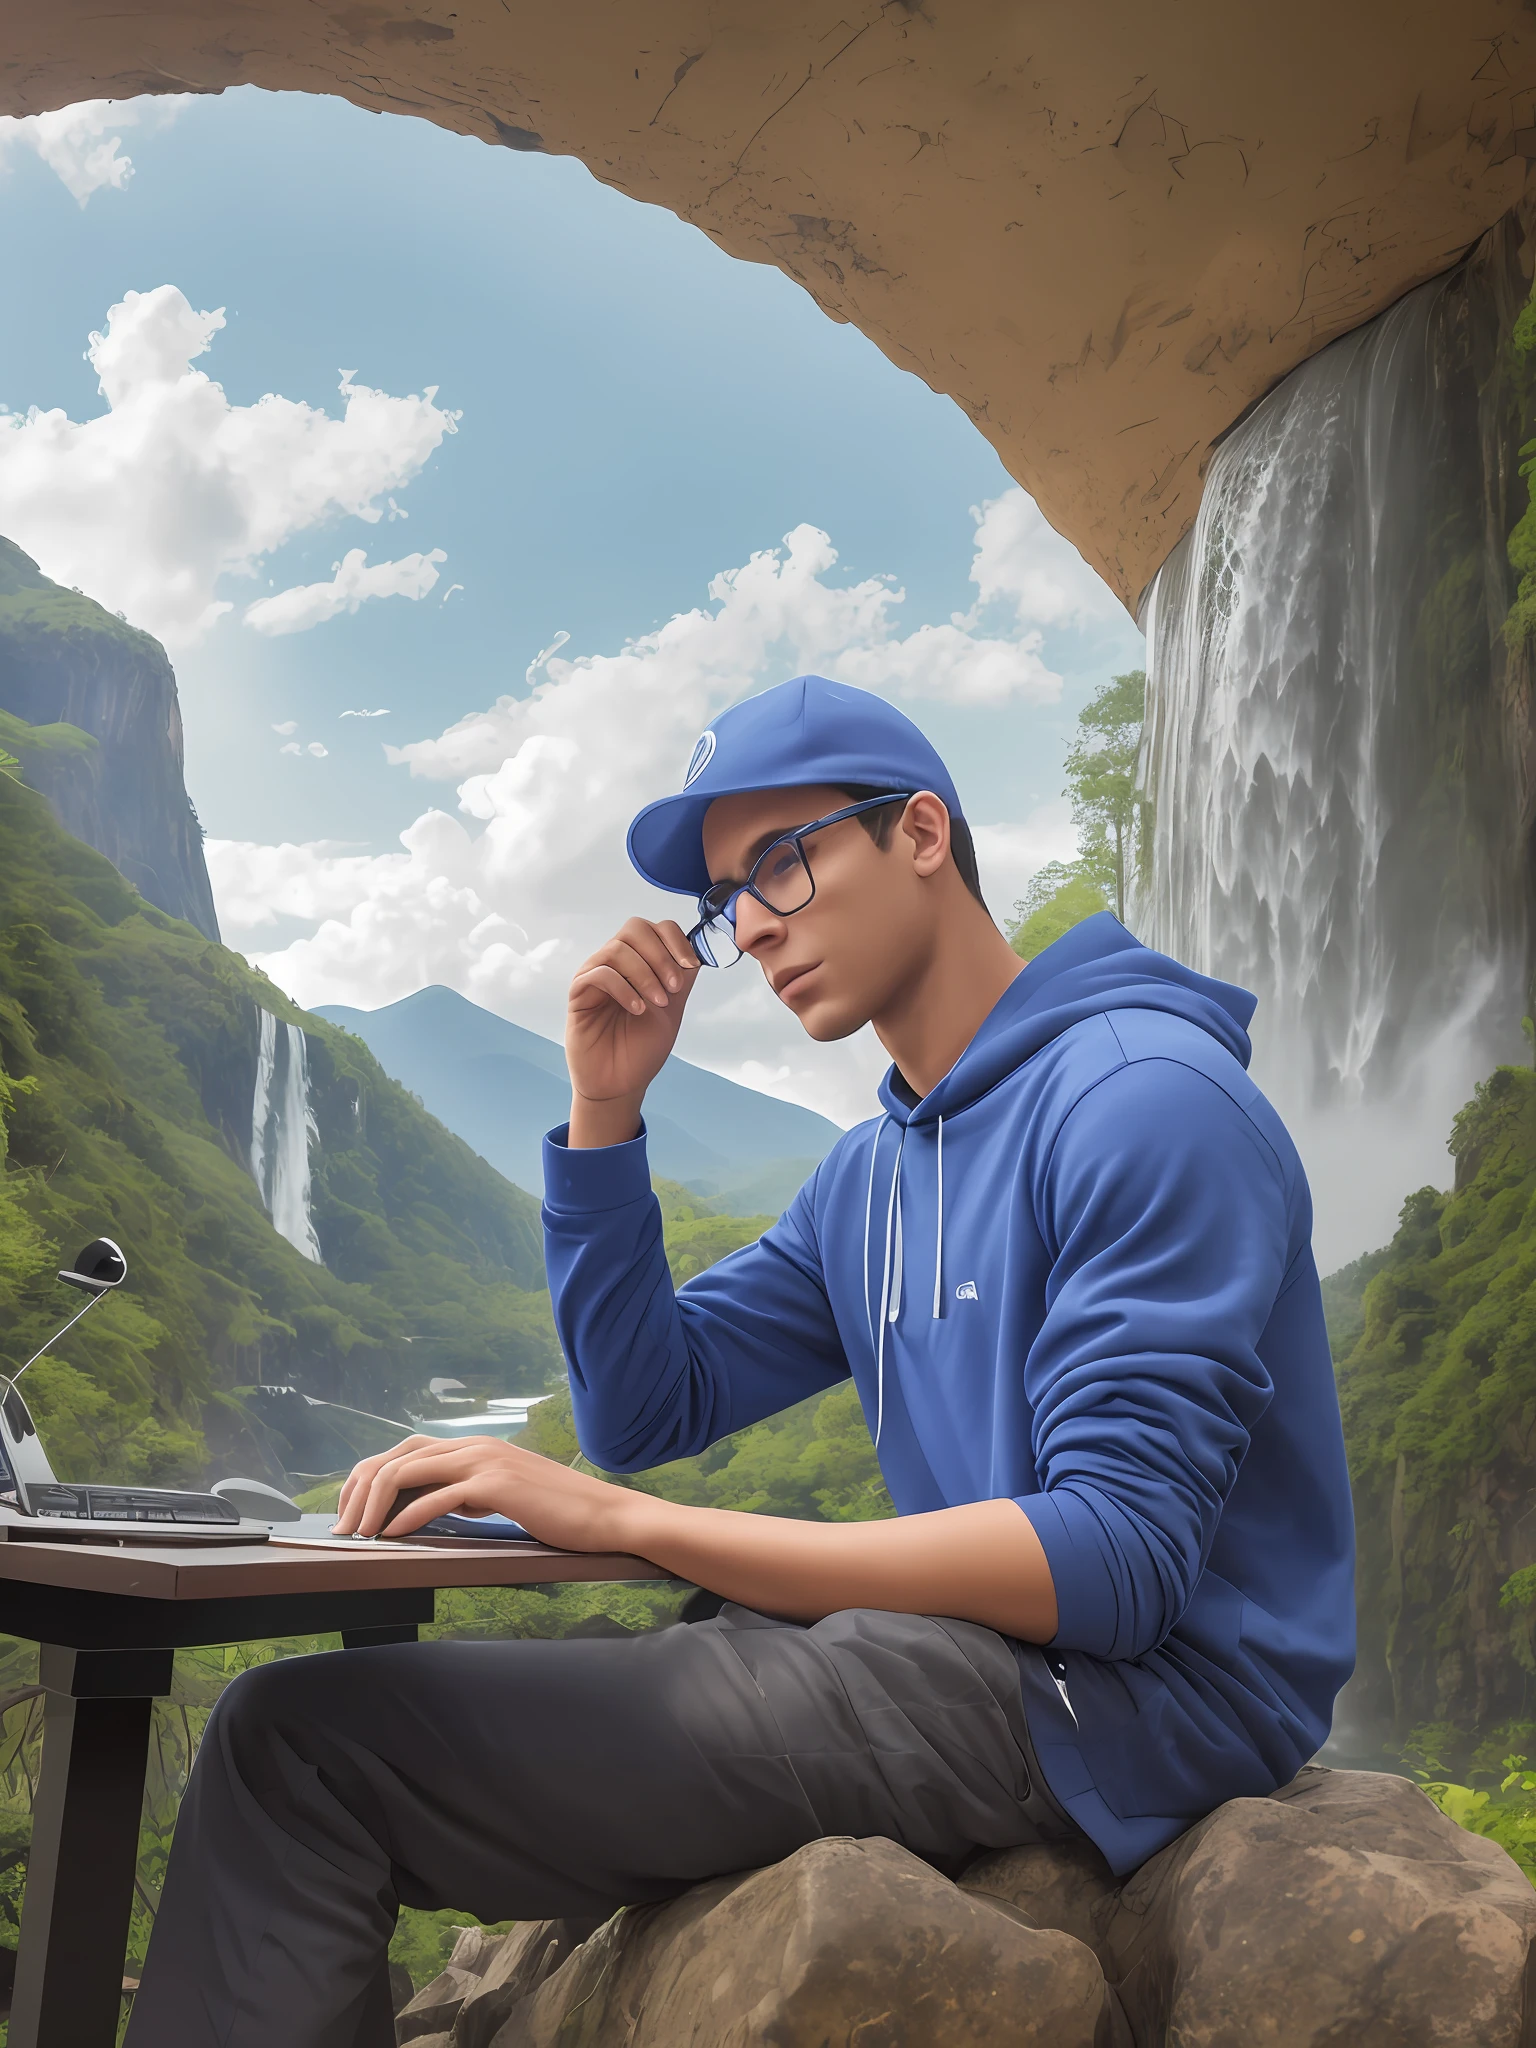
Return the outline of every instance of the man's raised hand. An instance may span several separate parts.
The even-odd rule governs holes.
[[[678,923],[634,918],[580,967],[570,986],[566,1028],[566,1050],[573,1091],[570,1142],[577,1148],[626,1142],[637,1134],[643,1095],[671,1052],[700,966]]]

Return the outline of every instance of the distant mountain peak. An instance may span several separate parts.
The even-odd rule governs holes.
[[[544,1131],[565,1121],[569,1113],[569,1078],[562,1046],[436,983],[373,1011],[322,1004],[315,1012],[361,1037],[387,1072],[417,1095],[434,1115],[515,1183],[536,1194],[542,1190],[541,1148]],[[647,1092],[646,1119],[652,1170],[734,1206],[738,1192],[755,1210],[785,1206],[799,1184],[841,1134],[837,1125],[801,1106],[762,1093],[673,1056]]]

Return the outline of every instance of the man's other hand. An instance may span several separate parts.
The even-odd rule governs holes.
[[[644,1093],[672,1051],[700,966],[679,925],[671,920],[655,923],[635,917],[581,966],[570,986],[565,1043],[573,1094],[570,1143],[579,1148],[625,1143],[638,1133]]]
[[[334,1530],[341,1535],[406,1536],[442,1514],[504,1515],[519,1522],[536,1539],[557,1548],[591,1551],[621,1548],[630,1496],[626,1490],[494,1437],[469,1437],[452,1441],[415,1435],[385,1453],[356,1464],[343,1487]],[[401,1492],[427,1487],[395,1515],[394,1503]]]

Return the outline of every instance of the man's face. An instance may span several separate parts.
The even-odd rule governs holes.
[[[932,907],[914,866],[912,842],[898,824],[886,849],[878,848],[858,819],[849,819],[811,836],[804,848],[815,884],[814,901],[792,915],[778,915],[745,893],[736,904],[736,943],[756,960],[774,991],[818,1042],[844,1038],[884,1011],[908,974],[911,958],[925,947]],[[835,787],[812,786],[723,797],[711,804],[703,827],[704,853],[712,881],[742,883],[759,854],[780,835],[847,806],[849,798]],[[900,801],[890,807],[900,818]]]

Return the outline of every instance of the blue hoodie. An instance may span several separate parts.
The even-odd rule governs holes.
[[[1285,1784],[1321,1745],[1354,1656],[1353,1526],[1339,1411],[1310,1237],[1311,1201],[1297,1154],[1278,1117],[1246,1073],[1253,998],[1141,946],[1107,913],[1074,928],[1015,978],[946,1079],[918,1101],[893,1067],[880,1089],[884,1115],[845,1134],[772,1230],[673,1292],[642,1136],[623,1147],[571,1151],[561,1130],[546,1140],[545,1253],[583,1451],[601,1468],[632,1473],[686,1455],[853,1374],[898,1514],[1011,1497],[1035,1525],[1054,1579],[1060,1627],[1048,1650],[1017,1648],[1030,1723],[1047,1786],[1120,1873],[1132,1869],[1221,1802]]]

